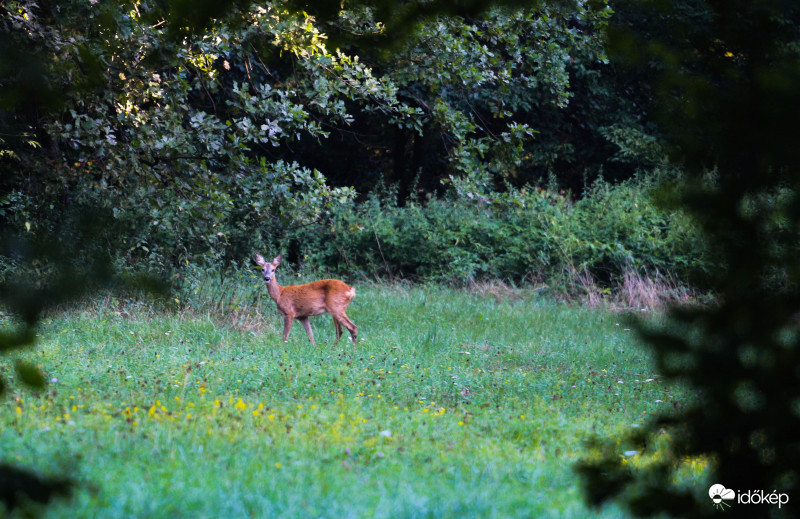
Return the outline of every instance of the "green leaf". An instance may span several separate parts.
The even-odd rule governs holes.
[[[16,371],[21,381],[26,385],[34,389],[42,389],[45,385],[45,378],[38,367],[32,365],[26,362],[21,361],[16,364]]]

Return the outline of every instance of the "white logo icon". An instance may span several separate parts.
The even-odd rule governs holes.
[[[725,502],[734,500],[736,495],[735,491],[726,488],[720,484],[714,484],[709,489],[709,496],[713,502],[715,508],[724,509],[731,506],[730,504]]]

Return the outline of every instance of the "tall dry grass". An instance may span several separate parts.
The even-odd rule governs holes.
[[[602,286],[591,273],[586,270],[571,272],[568,278],[567,289],[564,296],[568,302],[577,303],[593,308],[608,307],[618,310],[635,311],[658,311],[674,304],[689,304],[698,299],[697,294],[690,288],[680,284],[673,278],[659,272],[649,273],[629,267],[623,273],[622,277],[617,284],[610,286]]]

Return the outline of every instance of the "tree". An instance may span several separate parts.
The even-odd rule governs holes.
[[[13,103],[36,79],[20,73],[2,86],[11,109],[4,118],[9,128],[0,205],[13,229],[52,233],[62,211],[81,206],[110,212],[105,240],[124,264],[170,268],[192,260],[227,266],[246,256],[251,247],[287,246],[293,229],[323,221],[331,209],[356,197],[351,185],[364,191],[382,181],[398,184],[402,203],[415,185],[425,193],[441,192],[449,185],[462,194],[540,182],[564,169],[567,184],[577,190],[615,156],[606,133],[631,128],[630,117],[610,118],[597,108],[608,95],[608,87],[591,96],[593,103],[573,103],[572,78],[588,87],[603,75],[602,29],[611,12],[604,3],[540,3],[530,8],[490,8],[470,2],[410,4],[395,12],[382,2],[350,5],[331,14],[329,4],[311,5],[307,13],[290,2],[277,1],[255,6],[240,2],[221,3],[225,16],[212,20],[205,7],[192,14],[184,2],[120,4],[67,2],[58,5],[8,2],[5,33],[9,48],[28,49],[28,62],[39,64],[43,94],[26,103]],[[401,20],[409,19],[405,38],[388,47],[387,40]],[[334,50],[326,31],[342,46]],[[346,146],[322,146],[335,140]]]
[[[397,184],[401,204],[415,187],[420,195],[438,194],[455,185],[459,193],[499,190],[553,181],[578,193],[601,174],[610,179],[625,179],[652,160],[635,147],[651,138],[637,106],[617,86],[625,80],[606,62],[603,29],[613,13],[606,2],[541,2],[526,8],[497,7],[473,16],[439,16],[416,24],[398,44],[370,49],[360,39],[383,33],[383,21],[372,11],[350,13],[342,20],[327,23],[332,35],[347,34],[354,53],[371,66],[378,76],[389,78],[397,87],[399,100],[420,110],[420,127],[397,125],[379,117],[358,116],[336,139],[348,143],[347,150],[368,149],[369,153],[348,152],[347,161],[357,172],[335,168],[341,161],[337,153],[320,154],[315,141],[298,149],[296,154],[311,158],[333,183],[367,187],[381,181]]]
[[[9,150],[28,167],[18,168],[8,163],[5,205],[17,230],[27,223],[38,233],[56,221],[66,206],[86,206],[111,212],[115,229],[107,235],[120,237],[112,249],[128,251],[126,263],[144,261],[166,267],[206,254],[226,264],[247,254],[253,235],[267,241],[277,227],[305,224],[320,217],[331,206],[353,198],[352,189],[329,187],[322,173],[281,158],[276,151],[305,135],[314,140],[326,137],[325,125],[347,124],[352,118],[345,100],[399,119],[413,119],[415,111],[396,101],[391,83],[376,77],[356,58],[326,49],[325,39],[310,16],[284,8],[280,2],[239,10],[229,23],[217,20],[207,32],[174,41],[157,4],[144,2],[131,6],[72,3],[49,8],[28,3],[14,4],[20,13],[9,26],[12,37],[57,60],[43,79],[55,89],[66,91],[55,112],[15,110],[8,119],[28,128],[34,142],[45,143],[48,157],[39,149],[25,150],[22,146]],[[92,79],[93,88],[69,88],[71,82],[88,63],[101,62]]]
[[[653,463],[633,472],[611,444],[602,447],[603,457],[578,466],[586,478],[589,499],[595,504],[620,495],[637,515],[650,517],[659,513],[684,517],[706,517],[715,513],[707,489],[676,488],[674,479],[684,457],[708,459],[712,465],[711,480],[737,492],[757,489],[796,496],[799,487],[800,447],[795,436],[800,424],[797,402],[800,397],[800,339],[797,316],[800,311],[800,270],[797,263],[800,222],[800,156],[796,121],[800,111],[800,9],[794,1],[696,1],[678,5],[665,2],[637,3],[617,2],[617,9],[638,20],[640,25],[617,26],[610,34],[614,57],[629,66],[648,68],[655,76],[653,83],[658,120],[672,147],[672,157],[683,165],[689,178],[675,199],[692,212],[720,261],[712,280],[718,303],[700,308],[672,308],[668,324],[662,328],[640,327],[653,349],[659,373],[674,381],[684,381],[699,391],[698,402],[672,413],[664,413],[650,422],[645,431],[628,438]],[[797,516],[796,508],[765,507],[756,512],[778,517]],[[734,505],[725,516],[752,517],[754,508]],[[654,444],[666,440],[668,448],[653,457]]]

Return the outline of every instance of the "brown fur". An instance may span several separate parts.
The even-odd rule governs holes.
[[[278,284],[275,275],[275,271],[280,264],[281,257],[279,254],[272,262],[267,263],[261,255],[256,255],[256,263],[262,268],[269,295],[276,303],[278,310],[284,317],[284,325],[283,340],[287,340],[294,319],[298,319],[303,326],[311,342],[315,343],[308,317],[327,313],[332,316],[336,330],[335,346],[342,335],[342,326],[350,332],[355,345],[357,337],[357,327],[346,315],[346,309],[355,296],[355,289],[337,279],[326,279],[300,285],[291,285],[283,287]]]

